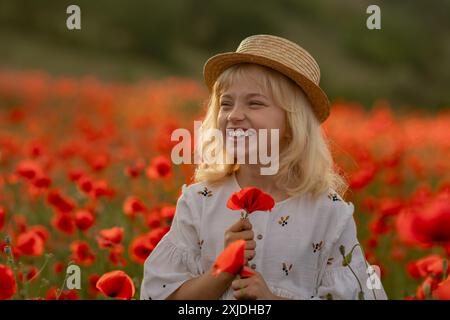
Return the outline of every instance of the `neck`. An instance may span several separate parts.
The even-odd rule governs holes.
[[[288,198],[289,196],[285,191],[277,187],[275,181],[276,175],[261,175],[260,170],[260,166],[256,165],[245,165],[241,164],[238,171],[236,173],[236,179],[241,187],[241,188],[250,187],[256,187],[265,192],[269,194],[274,198],[276,202],[284,200]]]

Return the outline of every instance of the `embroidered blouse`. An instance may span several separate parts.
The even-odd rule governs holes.
[[[271,212],[255,211],[248,216],[252,224],[256,242],[255,257],[249,261],[250,267],[262,274],[272,294],[291,299],[358,299],[362,291],[365,299],[388,299],[376,272],[367,263],[359,245],[354,248],[349,266],[344,266],[342,252],[346,255],[358,243],[355,223],[353,217],[354,207],[351,202],[346,202],[331,189],[316,200],[305,194],[277,202]],[[183,187],[182,194],[178,200],[175,214],[170,230],[160,241],[145,261],[143,278],[140,295],[140,299],[165,299],[186,281],[207,271],[214,263],[217,256],[224,250],[224,235],[226,230],[240,218],[241,211],[228,209],[226,204],[231,194],[241,189],[233,174],[219,186],[209,186],[202,182]],[[223,300],[234,300],[231,285],[219,299]],[[345,252],[340,251],[340,246],[344,246]]]

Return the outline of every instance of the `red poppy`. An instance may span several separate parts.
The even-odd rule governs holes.
[[[64,269],[65,266],[64,263],[59,261],[60,262],[56,262],[53,266],[53,269],[55,273],[61,273]]]
[[[400,213],[397,219],[397,229],[402,240],[409,243],[427,245],[439,244],[444,245],[450,243],[450,199],[444,196],[437,196],[424,206],[411,206]]]
[[[0,264],[0,300],[4,300],[9,299],[15,295],[16,291],[16,284],[13,271],[8,267],[4,265]]]
[[[33,266],[31,266],[25,274],[26,276],[26,281],[34,281],[37,277],[39,270],[37,267]],[[18,275],[18,279],[21,283],[23,280],[23,272],[21,271],[19,271]]]
[[[62,212],[68,212],[72,211],[75,207],[73,200],[68,197],[63,197],[60,193],[60,192],[56,190],[53,190],[48,193],[47,198],[47,202],[58,210]]]
[[[96,219],[93,213],[87,210],[78,210],[75,214],[75,218],[74,218],[76,226],[81,230],[84,231],[88,230],[88,229],[94,225]]]
[[[443,272],[443,264],[444,260],[440,255],[432,254],[416,261],[408,263],[407,268],[408,273],[414,278],[423,278],[429,276],[440,278]],[[448,266],[447,273],[450,272],[450,266]]]
[[[139,212],[146,212],[146,207],[137,197],[131,196],[125,200],[123,207],[124,212],[129,218],[134,219]]]
[[[124,232],[123,228],[119,227],[112,227],[114,228],[100,230],[99,235],[97,238],[98,242],[100,248],[105,249],[103,248],[108,248],[114,245],[118,244],[122,241]]]
[[[433,297],[434,299],[443,300],[450,300],[450,275],[447,279],[438,284],[437,288],[433,291]]]
[[[88,292],[90,296],[95,297],[99,292],[99,291],[96,286],[97,282],[100,278],[100,276],[96,274],[92,274],[88,276],[89,287],[88,288]]]
[[[23,160],[17,165],[16,170],[16,172],[18,175],[30,180],[42,172],[42,170],[38,163],[34,161],[30,160]]]
[[[77,181],[77,184],[80,191],[86,194],[88,194],[92,191],[93,187],[94,184],[93,179],[86,175],[82,175]]]
[[[160,213],[156,210],[152,210],[152,211],[147,214],[146,213],[145,221],[147,226],[151,229],[159,227],[161,224],[161,218]]]
[[[3,227],[6,219],[6,209],[5,211],[4,207],[0,206],[0,231]]]
[[[428,287],[429,289],[429,293],[432,294],[435,289],[436,289],[438,284],[438,280],[431,277],[427,277],[418,288],[416,292],[416,298],[420,300],[423,300],[430,297],[428,297],[426,296],[426,292],[425,288]]]
[[[360,167],[362,168],[351,174],[349,181],[349,185],[351,189],[356,190],[357,190],[361,189],[365,187],[371,182],[372,182],[376,174],[377,170],[375,165],[370,162]]]
[[[28,228],[27,231],[31,231],[36,233],[37,235],[41,237],[41,238],[45,243],[49,238],[49,233],[46,227],[42,225],[35,225]]]
[[[132,280],[125,272],[118,270],[103,274],[96,283],[96,288],[106,296],[109,297],[119,299],[125,299],[129,300],[134,296],[135,292],[135,288],[134,284]]]
[[[155,246],[150,240],[149,236],[147,235],[137,236],[130,244],[129,249],[129,255],[131,259],[135,262],[140,264],[144,264],[145,261],[155,247]]]
[[[152,230],[148,233],[148,235],[150,243],[156,246],[159,242],[170,229],[170,226],[165,226],[167,227],[159,227]]]
[[[100,180],[95,182],[93,188],[92,195],[94,198],[98,198],[102,196],[110,197],[114,197],[115,193],[115,190],[111,188],[106,180]]]
[[[142,159],[138,159],[135,163],[135,164],[127,166],[125,169],[125,173],[128,177],[133,178],[135,178],[139,176],[144,169],[145,167],[145,161]]]
[[[75,232],[76,225],[74,220],[69,213],[59,212],[57,212],[51,222],[52,225],[58,230],[66,234],[71,235]]]
[[[253,275],[247,268],[244,272],[245,254],[245,240],[237,240],[227,246],[217,258],[214,264],[213,269],[214,267],[213,275],[218,276],[221,272],[225,272],[233,274],[239,274],[246,277]]]
[[[169,159],[167,157],[163,156],[159,156],[155,158],[154,158],[149,166],[146,171],[146,175],[151,179],[156,179],[168,177],[171,173],[171,163]]]
[[[58,298],[58,291],[59,289],[55,287],[51,287],[47,292],[46,296],[46,300],[79,300],[79,296],[76,290],[69,290],[61,292],[61,293]]]
[[[172,220],[173,220],[176,211],[176,207],[172,205],[168,206],[165,206],[161,208],[161,217],[165,219]]]
[[[89,266],[93,264],[95,260],[95,256],[91,250],[91,249],[88,243],[84,241],[75,241],[70,245],[70,249],[72,253],[71,258],[75,263],[85,266]]]
[[[82,169],[71,169],[68,173],[67,175],[69,179],[70,180],[74,182],[78,181],[85,173],[84,172]]]
[[[244,188],[239,191],[232,194],[227,203],[227,207],[233,210],[245,210],[245,217],[249,214],[255,211],[270,211],[274,207],[275,203],[274,199],[268,194],[263,192],[259,189],[255,187],[247,187],[249,188]]]
[[[18,236],[16,243],[16,249],[20,255],[31,256],[41,256],[44,251],[44,242],[42,238],[36,232],[32,231],[25,231]]]
[[[127,261],[123,256],[124,251],[124,247],[123,246],[119,244],[120,245],[115,245],[110,248],[108,256],[108,260],[115,266],[120,265],[124,267],[127,265]]]

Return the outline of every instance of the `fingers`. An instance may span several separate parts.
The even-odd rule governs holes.
[[[253,250],[256,249],[256,241],[254,240],[249,240],[245,242],[247,243],[246,244],[245,249],[249,250]]]
[[[245,230],[250,230],[252,229],[252,225],[249,220],[250,219],[239,219],[237,222],[232,225],[229,229],[229,231],[234,232],[239,232]]]
[[[245,256],[246,262],[250,261],[251,260],[255,257],[255,250],[245,250]]]
[[[233,290],[239,290],[239,289],[247,287],[250,284],[251,280],[250,278],[245,278],[241,279],[237,279],[233,281],[232,280],[231,286]]]
[[[226,232],[225,235],[225,240],[226,246],[233,242],[237,240],[246,240],[250,241],[253,240],[254,236],[254,234],[253,230],[245,230],[247,231],[235,232]],[[254,244],[253,242],[248,245],[250,246],[254,245],[256,248],[256,241]]]

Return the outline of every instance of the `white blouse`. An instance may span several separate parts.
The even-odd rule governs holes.
[[[343,258],[339,250],[340,245],[344,245],[346,255],[357,242],[356,227],[353,217],[354,207],[351,202],[345,202],[335,191],[331,190],[315,200],[308,195],[293,197],[276,203],[271,212],[255,211],[248,216],[252,224],[256,243],[255,256],[248,264],[262,275],[272,293],[279,296],[291,299],[358,299],[361,284],[365,299],[388,299],[378,278],[367,265],[360,247],[355,248],[350,265],[351,269],[342,265]],[[226,204],[232,193],[241,190],[233,174],[219,186],[212,187],[202,182],[183,187],[182,194],[177,203],[176,211],[170,231],[162,238],[145,262],[140,299],[165,299],[188,279],[199,276],[210,268],[224,248],[224,235],[226,230],[240,218],[241,211],[228,209]],[[229,287],[219,299],[234,300],[232,287]]]

